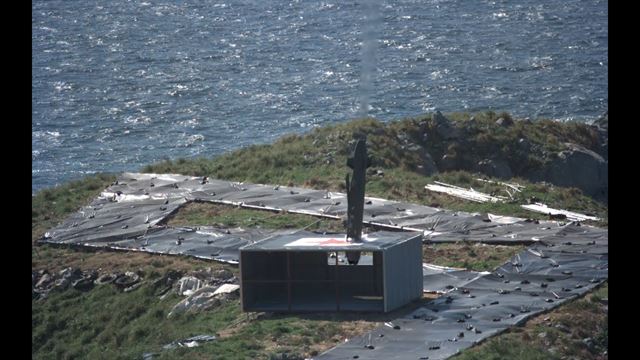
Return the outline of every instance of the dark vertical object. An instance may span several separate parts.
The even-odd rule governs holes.
[[[347,241],[354,242],[361,242],[363,218],[366,175],[366,169],[369,165],[369,160],[367,155],[366,138],[358,140],[351,155],[347,160],[347,164],[353,171],[353,177],[350,181],[349,175],[346,176],[346,185],[348,209],[347,212]],[[357,264],[360,257],[360,251],[347,251],[346,253],[349,264]]]
[[[292,291],[291,286],[292,288],[291,269],[291,259],[290,252],[287,252],[287,282],[288,302],[288,311],[291,312],[292,308]]]
[[[245,267],[246,262],[243,262],[243,254],[244,253],[240,252],[239,257],[240,264],[239,268],[240,276],[240,283],[241,285],[240,290],[240,294],[242,309],[243,311],[247,311],[246,308],[247,303],[246,300],[246,288],[245,284],[243,284],[244,280],[243,273],[247,274],[246,273],[246,269],[245,271],[243,271],[243,267]]]
[[[340,297],[339,286],[340,288],[339,281],[339,273],[338,275],[339,270],[338,257],[339,259],[338,252],[336,252],[335,263],[335,282],[334,280],[336,295],[336,311],[339,312],[340,310]]]

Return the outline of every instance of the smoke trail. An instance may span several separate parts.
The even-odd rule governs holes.
[[[376,69],[376,61],[375,56],[376,50],[377,30],[381,25],[379,10],[379,0],[363,0],[364,10],[364,15],[362,31],[361,66],[360,91],[360,99],[359,117],[367,117],[370,104],[370,100],[373,90],[373,76]]]

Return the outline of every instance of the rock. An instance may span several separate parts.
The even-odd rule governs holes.
[[[495,123],[499,126],[506,127],[512,126],[514,123],[512,119],[508,117],[501,117],[497,119]]]
[[[601,200],[608,201],[608,162],[600,155],[590,150],[575,144],[566,144],[568,149],[559,153],[547,168],[546,173],[546,180],[558,186],[569,187],[577,187],[587,194]]]
[[[102,285],[112,283],[118,276],[117,274],[113,273],[111,274],[104,274],[99,276],[94,282],[97,285]]]
[[[512,179],[513,175],[512,171],[507,162],[503,160],[495,160],[485,159],[477,162],[477,171],[481,172],[489,176],[504,179]]]
[[[608,298],[603,298],[599,300],[600,303],[604,305],[608,305]]]
[[[419,150],[420,152],[421,163],[418,167],[419,173],[426,176],[430,176],[438,173],[438,169],[435,162],[431,156],[427,151],[423,151]]]
[[[35,285],[36,288],[46,288],[50,286],[53,282],[53,278],[48,274],[44,274],[40,279]]]
[[[76,279],[81,277],[82,276],[82,272],[77,268],[68,267],[60,271],[59,271],[58,275],[63,278],[68,279],[74,278]]]
[[[64,290],[68,287],[71,282],[69,278],[67,277],[68,278],[63,278],[56,280],[51,290],[60,290],[58,291]]]
[[[594,125],[603,130],[604,130],[608,132],[608,109],[604,114],[594,121]]]
[[[152,287],[155,289],[154,294],[157,296],[161,296],[167,294],[172,288],[174,283],[180,278],[182,274],[174,270],[169,270],[161,277],[157,279],[152,282]]]
[[[232,272],[226,269],[221,269],[213,272],[213,274],[214,278],[223,280],[227,280],[233,277],[234,276]]]
[[[203,311],[221,305],[221,300],[214,295],[217,287],[206,286],[208,287],[202,287],[174,306],[167,316],[169,318],[178,313],[190,311],[193,312]]]
[[[123,289],[127,288],[133,285],[139,281],[140,281],[140,276],[136,274],[133,272],[126,272],[124,275],[120,276],[116,279],[115,279],[114,283],[118,288]]]
[[[204,270],[200,270],[194,271],[189,273],[189,276],[192,276],[197,278],[205,282],[211,282],[214,277],[213,273],[211,268],[210,267]]]
[[[566,325],[562,324],[556,324],[554,327],[561,331],[566,333],[570,333],[571,331]]]
[[[216,340],[216,337],[212,335],[199,335],[189,338],[183,340],[175,341],[169,344],[163,346],[163,350],[169,350],[174,349],[178,347],[196,347],[200,345],[200,343]]]
[[[532,147],[530,142],[528,139],[524,138],[520,138],[519,140],[518,138],[518,147],[523,151],[528,153],[529,152],[530,152]]]
[[[441,158],[439,166],[442,171],[446,171],[455,170],[457,166],[457,157],[454,155],[450,154],[446,154]]]
[[[95,280],[98,276],[98,272],[95,270],[88,270],[82,272],[82,278],[86,278],[91,280],[91,281]]]
[[[183,275],[179,272],[174,270],[169,270],[161,277],[152,282],[152,286],[155,287],[170,287]]]
[[[201,280],[193,276],[185,276],[178,280],[174,287],[177,293],[184,296],[189,296],[199,289],[203,287],[205,283]]]
[[[605,139],[601,144],[599,149],[599,153],[607,162],[608,160],[608,139]]]
[[[442,139],[446,140],[455,139],[459,137],[459,132],[457,128],[451,124],[451,122],[438,110],[432,117],[432,119],[435,124],[435,131]]]
[[[240,286],[236,284],[223,284],[214,291],[213,296],[223,295],[235,295],[239,294],[239,292]]]
[[[125,288],[123,291],[126,292],[130,292],[135,290],[142,286],[143,282],[138,282],[130,286]]]
[[[582,338],[582,343],[591,351],[595,350],[595,341],[591,338],[584,338],[583,340]]]
[[[608,111],[593,123],[598,132],[599,146],[597,151],[604,159],[608,161]]]
[[[87,291],[92,289],[94,285],[94,284],[93,280],[89,277],[83,277],[83,278],[73,281],[72,284],[73,288],[74,288],[81,291]]]

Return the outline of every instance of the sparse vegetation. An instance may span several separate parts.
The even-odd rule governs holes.
[[[579,359],[592,360],[608,358],[608,304],[604,304],[602,300],[608,298],[608,281],[600,287],[586,296],[559,307],[545,314],[539,315],[531,319],[523,326],[510,328],[505,334],[489,339],[479,346],[466,350],[461,355],[451,358],[457,360],[526,359]]]
[[[478,243],[468,243],[461,242],[457,243],[430,244],[423,246],[423,261],[437,265],[470,269],[477,271],[490,271],[501,265],[507,260],[524,249],[526,246],[518,245],[490,245]]]
[[[332,219],[318,218],[297,214],[293,214],[281,212],[259,211],[237,207],[207,203],[200,203],[194,202],[188,204],[183,207],[174,215],[169,218],[166,222],[168,226],[213,226],[226,228],[235,227],[247,228],[284,229],[306,229],[310,231],[326,232],[334,232],[343,231],[344,227],[341,221]]]

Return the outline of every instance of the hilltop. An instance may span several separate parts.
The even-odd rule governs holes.
[[[518,205],[537,200],[554,207],[596,215],[604,220],[595,225],[607,226],[607,118],[593,124],[517,119],[505,113],[486,112],[477,114],[432,114],[385,123],[372,119],[363,119],[328,127],[317,128],[303,135],[288,135],[271,144],[252,146],[213,158],[179,159],[145,166],[143,172],[172,173],[268,184],[282,184],[343,191],[346,159],[354,139],[367,134],[372,164],[368,172],[367,195],[457,210],[541,218],[546,215],[527,212]],[[205,312],[179,314],[169,318],[168,313],[184,298],[171,289],[165,293],[168,281],[187,275],[207,281],[237,275],[237,267],[188,258],[46,246],[32,247],[32,287],[46,274],[56,281],[53,289],[45,298],[34,295],[32,303],[32,358],[81,357],[140,358],[144,352],[156,352],[159,358],[189,357],[206,358],[214,354],[222,358],[293,359],[312,356],[397,315],[310,314],[310,316],[240,313],[238,298],[223,298]],[[591,359],[606,358],[607,343],[608,288],[607,284],[593,293],[529,321],[525,327],[512,330],[462,354],[463,359],[484,359],[509,357],[541,359],[569,356]],[[32,199],[32,242],[41,237],[44,232],[87,203],[116,178],[112,175],[102,174],[41,191]],[[168,223],[172,226],[212,225],[275,228],[302,227],[316,220],[301,215],[281,214],[268,215],[226,206],[194,203],[182,208]],[[423,261],[449,266],[461,266],[476,270],[491,270],[523,247],[460,244],[424,245]],[[495,180],[506,179],[526,187],[507,204],[472,203],[445,195],[425,191],[424,186],[436,180],[495,194],[503,194],[503,187],[475,180],[482,177]],[[126,292],[112,286],[98,286],[88,291],[64,285],[64,274],[93,271],[98,275],[133,272],[142,279],[139,288]],[[217,339],[193,349],[183,348],[164,351],[162,345],[199,334],[215,334]],[[318,227],[335,230],[342,226],[337,221],[325,220]]]

